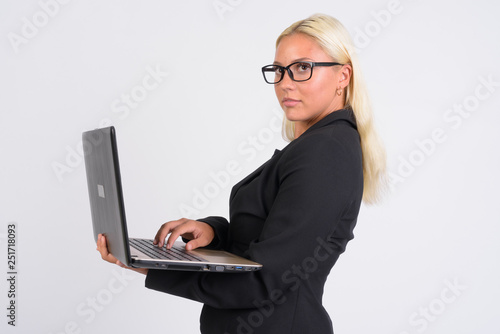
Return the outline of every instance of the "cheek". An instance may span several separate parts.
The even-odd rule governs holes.
[[[326,73],[318,77],[318,80],[314,82],[314,83],[316,87],[314,88],[320,89],[325,92],[335,92],[337,84],[339,81],[338,77],[335,74],[331,73]]]
[[[282,98],[284,97],[284,93],[282,89],[280,89],[278,85],[274,85],[275,94],[280,105],[282,105]]]
[[[329,95],[329,87],[320,82],[316,81],[318,82],[311,82],[307,85],[303,85],[300,90],[301,94],[304,98],[308,100],[309,103],[313,103],[315,104],[324,99],[326,97],[325,96]]]
[[[336,90],[335,82],[335,78],[331,76],[326,76],[320,79],[323,79],[312,82],[307,88],[307,94],[315,99],[320,100],[330,100],[334,98]]]
[[[329,108],[332,102],[335,97],[335,89],[331,87],[331,85],[322,84],[318,83],[304,88],[303,93],[304,96],[307,96],[307,98],[304,105],[312,112],[321,112],[325,109]]]
[[[274,87],[275,93],[278,98],[280,97],[280,89],[278,89],[278,87],[275,83]]]

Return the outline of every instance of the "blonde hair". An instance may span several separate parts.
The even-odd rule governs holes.
[[[368,204],[372,204],[378,201],[386,185],[386,155],[384,147],[374,127],[372,109],[365,84],[361,74],[359,63],[351,37],[343,25],[336,19],[330,16],[322,14],[315,14],[304,20],[298,21],[286,29],[278,38],[276,42],[276,48],[284,37],[297,33],[301,33],[313,38],[334,60],[343,64],[349,64],[352,68],[352,73],[349,84],[346,88],[345,108],[351,108],[355,117],[360,138],[362,152],[364,184],[363,201]],[[282,133],[285,140],[292,141],[294,137],[294,123],[284,117]]]

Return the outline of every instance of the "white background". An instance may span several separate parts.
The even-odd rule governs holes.
[[[110,121],[117,129],[129,230],[131,236],[152,237],[161,223],[189,214],[191,218],[227,214],[230,187],[285,145],[274,125],[282,117],[272,86],[265,84],[259,68],[274,61],[274,40],[287,26],[316,12],[328,13],[342,21],[355,39],[376,115],[377,126],[387,148],[392,191],[379,206],[362,207],[354,239],[333,269],[325,288],[324,303],[334,321],[335,331],[342,334],[500,333],[500,260],[499,168],[500,38],[499,6],[491,1],[369,0],[349,1],[245,1],[241,0],[167,1],[25,1],[3,0],[0,5],[0,190],[0,278],[7,276],[7,224],[17,223],[17,327],[7,325],[7,279],[0,279],[1,333],[124,333],[143,332],[197,333],[200,304],[145,289],[143,277],[101,261],[93,241],[84,164],[77,152],[82,132]],[[229,183],[214,187],[213,174],[222,175],[231,160],[239,166]],[[150,71],[158,71],[157,82],[148,77]],[[135,96],[128,106],[122,99]]]

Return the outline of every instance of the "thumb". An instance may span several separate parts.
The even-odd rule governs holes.
[[[190,241],[186,244],[186,250],[191,251],[189,250],[193,250],[201,246],[199,241],[198,239],[194,239]]]

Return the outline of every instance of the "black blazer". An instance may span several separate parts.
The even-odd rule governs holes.
[[[333,112],[315,124],[281,151],[277,151],[271,159],[233,187],[230,199],[230,225],[223,217],[210,217],[200,220],[209,223],[217,234],[210,247],[221,248],[263,264],[263,270],[239,274],[184,272],[149,270],[146,280],[146,287],[204,303],[201,319],[201,333],[299,333],[333,333],[331,320],[322,305],[323,288],[329,272],[353,235],[353,231],[359,210],[363,189],[362,156],[359,137],[351,109]]]

